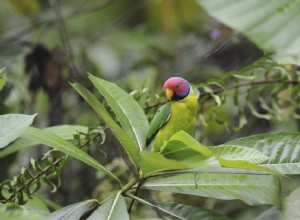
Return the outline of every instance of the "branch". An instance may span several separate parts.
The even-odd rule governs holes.
[[[283,83],[283,82],[282,80],[271,80],[265,79],[267,80],[261,80],[249,82],[237,84],[232,85],[228,86],[228,87],[227,90],[222,89],[223,88],[218,88],[213,90],[213,94],[219,94],[227,91],[228,90],[232,90],[234,89],[246,87],[251,86],[256,86],[266,84],[270,84]],[[163,102],[159,102],[149,105],[144,108],[144,110],[146,110],[165,104],[167,101]],[[289,80],[284,82],[284,83],[288,84],[292,84],[296,85],[300,83],[298,80]],[[210,93],[206,92],[201,92],[199,96],[199,99],[204,97],[208,95],[210,95]]]
[[[67,20],[68,19],[77,16],[83,15],[87,13],[93,12],[104,9],[118,2],[117,0],[112,0],[100,4],[98,5],[93,5],[88,7],[82,8],[84,7],[79,7],[80,9],[75,10],[65,15],[62,15],[63,19]],[[13,43],[18,40],[22,37],[28,34],[35,29],[35,25],[30,25],[32,26],[27,27],[13,35],[4,39],[4,43]],[[47,28],[56,24],[57,18],[55,17],[53,18],[47,19],[40,21],[39,20],[39,25],[40,25],[45,28]],[[25,41],[20,42],[26,44],[32,44],[26,41]]]

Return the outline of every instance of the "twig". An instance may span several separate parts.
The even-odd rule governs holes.
[[[138,183],[138,185],[135,191],[134,196],[138,196],[137,195],[142,185],[144,184],[145,180],[146,179],[140,179]],[[135,199],[132,198],[132,200],[130,204],[128,209],[128,213],[132,213],[131,212]]]
[[[117,0],[111,1],[113,0],[102,3],[98,5],[93,5],[85,8],[81,8],[73,11],[63,16],[64,20],[66,20],[75,16],[77,16],[84,15],[84,14],[96,11],[101,10],[114,4],[118,2]],[[28,34],[32,31],[33,31],[35,27],[32,25],[28,27],[27,27],[13,35],[4,39],[4,42],[8,43],[12,43],[18,40],[22,37]],[[55,18],[46,19],[42,21],[39,21],[39,24],[44,27],[49,27],[55,24],[57,20],[56,16]]]
[[[44,174],[53,167],[50,165],[46,167],[41,171],[34,176],[27,182],[19,188],[16,192],[16,194],[20,192],[26,188],[28,186],[35,180],[42,176]],[[65,156],[63,156],[61,157],[55,161],[53,163],[54,166],[57,165],[65,159]],[[13,194],[7,199],[5,200],[7,201],[11,201],[13,198],[15,194]]]
[[[227,90],[231,90],[235,89],[240,88],[251,86],[256,86],[264,84],[273,84],[280,83],[284,82],[281,80],[257,80],[259,81],[255,81],[244,83],[236,84],[228,86]],[[144,108],[144,110],[146,110],[165,104],[167,101],[163,102],[160,102],[149,105]],[[212,93],[214,94],[218,94],[227,91],[221,88],[215,88]],[[295,85],[300,83],[298,80],[287,80],[289,81],[284,81],[285,82],[283,83],[291,84],[295,84]],[[201,92],[199,96],[199,99],[204,97],[208,95],[210,95],[210,93],[206,92]]]
[[[54,161],[52,166],[47,166],[42,170],[38,173],[37,173],[28,181],[17,190],[16,193],[18,193],[25,189],[28,186],[35,180],[37,179],[43,175],[48,171],[54,166],[58,165],[60,163],[64,160],[68,158],[64,156],[63,156]],[[88,140],[84,143],[79,146],[79,148],[85,147],[87,145],[92,141],[99,137],[101,134],[102,133],[97,133],[95,136]],[[11,201],[13,199],[14,195],[13,193],[8,199],[4,199],[7,201]]]
[[[68,33],[63,16],[62,15],[60,6],[58,2],[58,0],[49,0],[50,5],[51,5],[56,16],[55,19],[58,25],[60,35],[63,47],[66,54],[67,60],[67,64],[68,62],[71,70],[71,74],[72,74],[74,78],[78,78],[76,77],[78,74],[75,65],[72,60],[73,58],[73,52],[71,44],[69,38]]]

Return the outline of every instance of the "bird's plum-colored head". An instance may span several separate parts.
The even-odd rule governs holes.
[[[190,89],[190,85],[188,81],[180,77],[171,77],[164,83],[164,87],[163,87],[166,93],[166,95],[169,101],[180,100],[184,98],[189,95]]]

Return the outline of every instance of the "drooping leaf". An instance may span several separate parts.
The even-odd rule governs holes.
[[[100,103],[94,95],[85,88],[79,84],[74,83],[76,84],[72,84],[73,88],[83,97],[94,110],[97,114],[97,115],[103,119],[106,124],[111,130],[114,134],[121,144],[126,154],[129,163],[135,166],[136,168],[140,166],[140,158],[138,150],[136,146],[129,136],[125,133],[123,129],[116,123],[110,115],[105,108],[102,103]]]
[[[299,207],[300,201],[300,187],[297,188],[297,189],[292,192],[289,196],[284,199],[282,206],[282,214],[280,219],[285,220],[300,219],[300,211]]]
[[[254,149],[261,152],[271,159],[269,159],[261,163],[261,165],[284,174],[300,174],[300,133],[294,133],[280,132],[278,133],[270,133],[257,135],[241,138],[225,143],[225,145],[232,145],[246,147]]]
[[[186,165],[175,160],[168,159],[159,154],[151,152],[143,151],[141,153],[141,167],[143,174],[147,176],[151,174],[169,170],[182,170],[190,168]]]
[[[96,169],[105,173],[119,182],[119,179],[112,173],[103,166],[96,160],[92,157],[71,143],[50,132],[36,128],[32,127],[28,127],[22,136],[25,138],[35,142],[39,144],[43,144],[53,148],[69,155],[79,160]]]
[[[130,219],[127,210],[124,197],[121,195],[121,191],[114,196],[105,201],[104,203],[87,218],[87,220],[118,220],[116,219],[128,220]]]
[[[42,129],[50,132],[66,140],[71,140],[73,139],[73,135],[80,133],[87,133],[88,131],[88,127],[84,126],[76,125],[60,125],[56,126],[53,126],[45,128]],[[34,141],[20,137],[18,139],[11,143],[6,147],[4,149],[0,150],[0,158],[3,158],[24,148],[32,146],[38,144]]]
[[[83,214],[88,211],[90,207],[98,202],[97,200],[91,199],[93,200],[89,200],[80,202],[64,207],[63,208],[51,213],[48,218],[48,220],[59,220],[57,219],[64,220],[69,220],[80,219]]]
[[[229,220],[231,219],[227,217],[211,210],[199,207],[195,207],[176,203],[170,203],[172,202],[168,203],[158,203],[157,205],[161,208],[167,211],[169,215],[174,216],[175,216],[179,219],[195,219],[216,220]]]
[[[148,121],[145,114],[143,110],[134,98],[116,85],[116,84],[109,82],[94,76],[90,75],[89,78],[94,85],[105,98],[106,101],[114,112],[118,118],[122,126],[125,131],[134,141],[141,151],[145,146],[145,142],[147,134],[149,127]]]
[[[32,115],[16,114],[9,114],[5,115],[0,115],[0,148],[4,148],[5,147],[11,142],[20,136],[24,130],[32,124],[34,117],[35,119],[36,114]]]
[[[241,32],[254,42],[262,49],[269,52],[274,52],[277,58],[283,62],[299,64],[299,52],[298,48],[300,47],[300,32],[298,25],[300,22],[300,18],[298,15],[298,11],[300,4],[298,0],[276,0],[272,1],[250,0],[252,1],[244,0],[229,0],[225,1],[221,0],[197,0],[197,2],[206,9],[208,13],[223,23]]]
[[[279,200],[279,181],[275,176],[269,175],[238,174],[218,173],[195,173],[193,174],[189,173],[187,174],[181,174],[168,177],[159,177],[147,180],[145,184],[142,187],[153,190],[166,191],[175,193],[188,194],[209,197],[226,200],[239,199],[250,205],[259,204],[278,204]]]

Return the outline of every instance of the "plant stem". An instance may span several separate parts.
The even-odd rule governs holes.
[[[134,196],[138,196],[137,195],[141,187],[144,183],[144,179],[140,179],[138,183],[138,185],[135,191]],[[131,212],[135,199],[132,198],[132,200],[130,204],[128,209],[128,213],[132,213]]]

